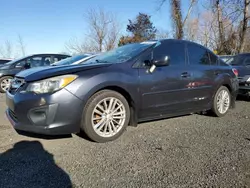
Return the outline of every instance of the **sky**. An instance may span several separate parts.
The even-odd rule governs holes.
[[[167,0],[161,10],[157,10],[160,0],[17,0],[13,1],[7,0],[0,0],[1,11],[0,12],[0,46],[7,40],[16,46],[17,45],[18,35],[20,35],[25,43],[26,53],[30,54],[39,53],[57,53],[66,51],[65,47],[65,43],[75,37],[84,40],[87,24],[84,19],[84,12],[90,9],[101,8],[107,11],[109,11],[117,15],[117,17],[123,26],[122,32],[126,32],[126,24],[128,23],[128,19],[134,19],[139,12],[146,13],[152,16],[152,21],[155,26],[160,29],[169,30],[171,26],[170,13],[170,8]],[[183,9],[187,9],[189,1],[185,0],[183,5]]]

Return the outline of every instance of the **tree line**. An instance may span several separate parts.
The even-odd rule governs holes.
[[[133,19],[129,19],[126,28],[126,35],[122,30],[122,25],[117,16],[113,13],[100,8],[87,10],[84,14],[84,20],[88,29],[84,32],[84,36],[82,39],[78,37],[71,38],[65,45],[66,51],[71,54],[94,52],[96,53],[110,50],[116,47],[130,43],[139,42],[154,39],[171,38],[189,40],[199,43],[209,48],[219,54],[234,54],[246,52],[250,52],[250,45],[247,41],[250,39],[249,20],[250,16],[249,12],[250,0],[189,0],[188,6],[183,7],[183,3],[187,3],[187,0],[156,0],[157,11],[166,11],[171,12],[171,27],[166,30],[158,28],[153,23],[150,15],[146,13],[140,12]],[[0,45],[0,55],[5,56],[11,56],[13,52],[13,48],[10,42],[6,41],[4,44]],[[20,49],[21,55],[25,55],[25,46],[21,36],[18,36],[17,45]],[[164,7],[170,7],[170,10],[165,10]],[[167,4],[170,6],[165,6]]]
[[[89,51],[100,52],[105,51],[124,44],[154,39],[171,38],[189,40],[199,43],[209,48],[219,54],[226,54],[228,55],[246,52],[250,52],[250,45],[247,41],[250,39],[249,20],[249,8],[250,0],[189,0],[189,4],[185,11],[183,8],[182,3],[187,0],[158,0],[158,11],[164,9],[164,4],[168,3],[170,8],[172,25],[168,30],[160,30],[155,27],[151,20],[151,15],[144,13],[138,13],[133,20],[129,20],[126,29],[127,35],[121,35],[121,26],[117,20],[115,15],[108,13],[101,9],[96,9],[86,13],[85,17],[90,29],[86,40],[82,41],[80,44],[74,41],[66,45],[69,50],[76,52],[84,52]],[[162,10],[166,12],[170,10]]]

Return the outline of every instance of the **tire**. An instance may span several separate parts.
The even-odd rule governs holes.
[[[120,93],[110,90],[103,90],[98,92],[91,97],[87,102],[82,115],[81,130],[92,140],[96,142],[102,143],[115,140],[122,134],[128,125],[130,117],[130,110],[129,105],[127,101]],[[115,110],[109,110],[108,111],[109,107]],[[118,117],[124,116],[120,120]],[[102,108],[96,107],[101,106]],[[113,105],[108,105],[112,103]],[[107,113],[106,115],[105,110]],[[96,126],[96,128],[93,127]]]
[[[0,93],[6,93],[6,89],[4,88],[2,84],[4,84],[4,81],[11,79],[13,79],[13,77],[9,76],[5,76],[1,78],[0,79]],[[6,83],[6,82],[5,81],[5,83]]]
[[[226,115],[228,112],[231,106],[231,96],[230,92],[227,87],[223,86],[221,86],[217,91],[214,97],[213,102],[212,111],[214,115],[218,117],[222,117]],[[218,103],[220,97],[222,97],[218,95],[223,95],[222,92],[226,92],[228,97],[229,98],[225,99],[224,103],[221,104],[224,104],[224,111],[221,111],[219,108],[217,103]]]

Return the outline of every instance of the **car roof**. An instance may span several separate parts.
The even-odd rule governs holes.
[[[58,55],[65,56],[69,56],[71,55],[63,54],[57,53],[59,54],[55,53],[42,53],[38,54],[31,54],[27,56],[43,55]]]
[[[219,56],[213,52],[208,48],[196,42],[191,41],[183,39],[160,39],[158,40],[149,40],[152,41],[158,41],[162,42],[169,41],[174,41],[178,42],[176,41],[180,42],[194,44],[206,49],[210,52],[211,52],[217,56]]]

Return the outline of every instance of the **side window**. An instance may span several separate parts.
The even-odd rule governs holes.
[[[68,58],[68,56],[54,56],[54,62],[56,62],[62,60],[66,58]]]
[[[139,58],[134,65],[136,67],[138,67],[143,68],[148,67],[148,66],[152,59],[152,49],[151,49],[147,51],[142,54]]]
[[[171,42],[168,41],[157,47],[153,50],[153,58],[156,59],[162,59],[166,56],[169,56],[170,60],[170,65],[185,65],[185,44],[184,42],[174,41],[175,42],[171,41]]]
[[[23,60],[19,62],[14,66],[17,68],[23,68],[25,64],[25,60]]]
[[[53,62],[53,58],[51,57],[44,57],[43,62],[43,66],[48,66],[52,64]]]
[[[61,59],[59,57],[55,56],[54,59],[54,63],[60,61]]]
[[[195,44],[188,44],[188,52],[189,60],[189,64],[194,65],[210,65],[210,62],[207,51],[206,49],[199,46]]]
[[[32,58],[27,59],[27,63],[31,65],[30,66],[31,68],[36,67],[38,67],[43,66],[42,57],[40,56],[33,56],[35,57],[30,57]]]
[[[208,52],[210,59],[210,64],[213,65],[218,65],[218,60],[217,56],[209,52]]]

